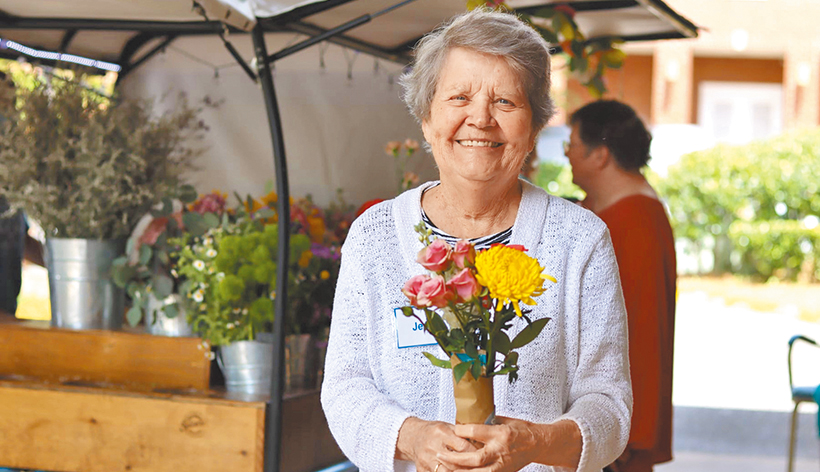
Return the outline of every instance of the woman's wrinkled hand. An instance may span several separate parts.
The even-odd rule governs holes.
[[[406,420],[399,431],[399,435],[396,448],[396,459],[413,461],[418,472],[452,472],[449,468],[437,459],[440,454],[450,452],[466,453],[476,451],[475,446],[465,439],[454,433],[455,426],[451,424],[437,421],[427,421],[412,417]]]
[[[566,421],[550,424],[537,424],[522,420],[497,416],[495,425],[456,425],[453,432],[465,439],[482,443],[483,447],[473,451],[446,451],[439,454],[437,458],[442,464],[442,468],[452,471],[493,472],[514,472],[534,462],[550,465],[576,467],[580,456],[581,441],[580,432],[574,422]]]
[[[535,460],[538,441],[532,423],[520,420],[498,416],[494,425],[481,425],[477,424],[457,425],[453,429],[458,436],[483,444],[482,448],[469,452],[447,451],[440,454],[437,459],[449,470],[454,471],[471,469],[475,471],[498,472],[513,472],[519,470]]]

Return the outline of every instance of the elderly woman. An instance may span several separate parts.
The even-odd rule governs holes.
[[[593,213],[548,194],[518,178],[522,164],[554,111],[549,96],[549,54],[546,42],[531,28],[512,15],[479,10],[461,15],[424,38],[417,47],[415,65],[402,80],[407,104],[420,123],[440,173],[440,181],[430,182],[369,209],[354,223],[344,247],[326,362],[321,399],[331,431],[345,454],[363,471],[445,472],[474,469],[496,471],[572,469],[595,472],[617,459],[628,438],[632,402],[626,343],[625,312],[615,257],[606,227]],[[400,289],[408,278],[425,271],[414,259],[423,246],[413,228],[423,220],[436,236],[452,242],[467,238],[481,248],[497,242],[523,245],[560,282],[538,298],[530,318],[553,318],[537,339],[520,350],[519,379],[511,384],[504,377],[494,377],[494,391],[497,417],[495,425],[455,425],[452,372],[432,366],[421,353],[434,347],[414,345],[396,319],[396,309],[408,304]]]

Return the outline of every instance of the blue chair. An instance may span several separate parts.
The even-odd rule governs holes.
[[[814,340],[801,335],[795,335],[789,340],[788,359],[788,369],[790,389],[792,400],[794,404],[794,408],[791,417],[790,424],[789,451],[787,472],[793,472],[794,460],[796,445],[796,433],[798,421],[798,410],[800,403],[807,402],[815,402],[814,395],[818,387],[817,385],[809,386],[795,386],[793,382],[792,371],[792,354],[793,346],[796,341],[803,341],[820,348]]]

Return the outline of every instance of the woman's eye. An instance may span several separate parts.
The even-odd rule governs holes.
[[[457,96],[453,97],[453,100],[457,100],[462,101],[466,100],[466,97],[464,96]]]
[[[513,105],[513,102],[509,101],[510,100],[504,99],[503,98],[498,100],[498,103],[505,105]]]

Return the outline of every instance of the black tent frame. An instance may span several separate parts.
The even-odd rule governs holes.
[[[412,48],[420,38],[415,38],[393,49],[388,49],[347,36],[345,32],[415,0],[403,0],[377,13],[364,15],[328,30],[303,21],[307,17],[330,10],[355,0],[328,0],[324,2],[309,4],[271,18],[259,18],[251,33],[257,71],[253,71],[229,42],[225,41],[226,46],[252,80],[260,82],[268,118],[273,150],[280,226],[277,255],[278,259],[274,330],[274,352],[270,399],[266,407],[264,466],[265,472],[278,472],[280,464],[284,357],[284,313],[287,306],[287,273],[289,253],[290,196],[283,134],[271,67],[271,63],[323,41],[329,42],[397,63],[409,64]],[[63,30],[64,34],[58,52],[64,53],[79,30],[132,31],[137,32],[124,45],[117,62],[122,67],[117,80],[125,77],[181,36],[210,35],[224,35],[226,30],[232,33],[245,33],[216,21],[182,22],[61,18],[25,18],[8,15],[0,11],[0,29],[19,30]],[[568,2],[575,11],[611,10],[641,6],[652,9],[675,27],[675,32],[641,35],[621,36],[617,38],[626,41],[643,41],[663,39],[677,39],[697,36],[697,27],[670,8],[661,0],[585,0]],[[263,35],[269,32],[296,32],[310,37],[273,54],[268,54]],[[561,3],[549,3],[520,9],[522,13],[537,15],[539,9]],[[135,54],[147,44],[158,39],[159,43],[136,59]],[[0,52],[0,57],[17,57],[10,52]],[[55,61],[41,60],[45,63],[55,65]]]

